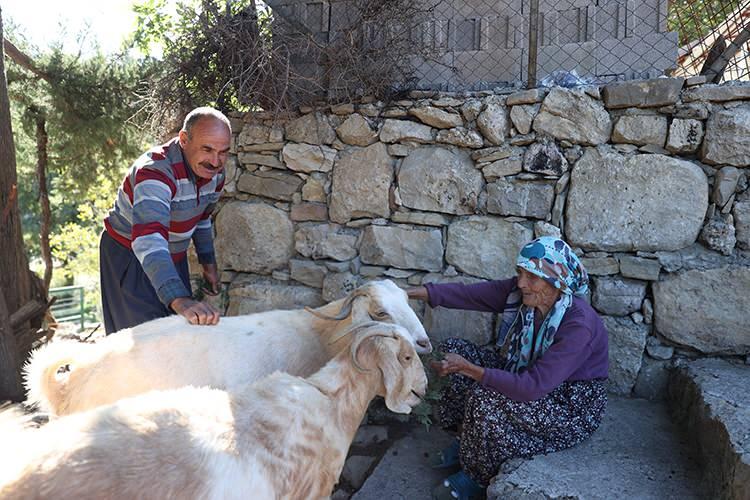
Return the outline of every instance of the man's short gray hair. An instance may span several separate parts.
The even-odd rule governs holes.
[[[229,120],[222,112],[210,107],[199,107],[194,109],[185,117],[182,128],[190,137],[192,127],[199,121],[204,118],[213,118],[225,124],[231,133],[231,125]]]

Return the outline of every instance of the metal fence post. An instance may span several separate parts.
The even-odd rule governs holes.
[[[537,67],[538,45],[539,6],[539,0],[530,0],[529,21],[528,44],[528,57],[527,74],[528,78],[527,83],[527,88],[535,88],[537,85]]]

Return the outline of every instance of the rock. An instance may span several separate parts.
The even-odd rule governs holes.
[[[640,250],[644,251],[675,250],[688,246],[697,239],[708,203],[708,185],[706,176],[698,166],[689,162],[660,155],[637,155],[626,157],[604,148],[592,149],[586,151],[572,172],[570,189],[567,197],[566,226],[565,231],[570,244],[589,250],[622,251]]]
[[[537,238],[544,236],[551,236],[557,238],[562,238],[561,232],[559,227],[553,225],[546,222],[540,221],[534,222],[534,237]]]
[[[669,384],[669,400],[674,421],[684,427],[684,431],[694,449],[699,450],[703,464],[703,482],[709,486],[704,498],[745,499],[750,488],[750,442],[747,438],[750,418],[750,393],[747,382],[750,377],[750,367],[730,363],[720,359],[701,359],[684,364],[672,373]]]
[[[750,353],[750,327],[746,319],[748,290],[750,290],[750,267],[724,267],[719,269],[695,270],[669,275],[667,278],[653,284],[655,323],[658,332],[672,342],[692,347],[706,354],[722,353],[744,355]]]
[[[372,129],[366,119],[359,114],[352,114],[340,125],[337,127],[336,132],[341,141],[347,144],[366,147],[377,141],[377,132]]]
[[[554,141],[547,138],[543,138],[538,142],[533,144],[526,150],[523,160],[523,170],[529,172],[542,175],[559,176],[563,175],[568,169],[568,161],[557,146]]]
[[[326,175],[313,173],[306,181],[302,189],[302,199],[306,201],[315,202],[321,202],[325,203],[327,199],[325,188],[326,180]]]
[[[490,182],[499,178],[514,175],[521,172],[523,168],[523,158],[520,156],[515,156],[513,157],[497,160],[491,163],[483,164],[479,165],[486,180]]]
[[[616,258],[609,257],[603,257],[599,258],[582,258],[581,261],[588,274],[593,276],[618,274],[619,270],[619,264]]]
[[[533,127],[537,133],[549,135],[559,140],[567,140],[573,143],[591,145],[606,143],[609,139],[612,128],[612,123],[609,115],[600,101],[593,99],[580,89],[565,89],[556,87],[551,90],[545,99],[538,114],[534,120]]]
[[[531,133],[523,135],[518,134],[510,138],[509,144],[513,146],[524,146],[532,144],[536,139],[536,135],[533,131]]]
[[[516,259],[521,248],[532,239],[533,235],[532,231],[520,224],[493,217],[473,216],[466,219],[454,221],[448,228],[448,233],[446,255],[446,261],[461,271],[472,275],[489,279],[498,279],[512,277],[515,273]]]
[[[463,126],[463,120],[459,114],[450,112],[437,108],[428,106],[411,108],[408,112],[408,114],[416,117],[421,121],[426,124],[439,129],[446,129]]]
[[[461,106],[461,113],[464,119],[468,122],[475,121],[481,111],[482,107],[482,102],[477,99],[468,99]]]
[[[326,267],[306,260],[293,259],[289,261],[290,271],[290,277],[294,280],[311,287],[318,288],[323,288],[323,281],[327,273]]]
[[[495,182],[487,185],[488,197],[487,208],[488,212],[507,216],[511,215],[541,219],[545,219],[551,210],[554,199],[554,185],[544,182],[522,182],[500,179]]]
[[[619,118],[616,123],[612,135],[612,142],[625,143],[640,145],[652,144],[660,147],[664,145],[667,135],[667,117],[658,115],[638,115],[630,116],[626,115]]]
[[[413,150],[403,161],[398,176],[399,191],[403,205],[414,209],[457,214],[471,214],[476,210],[478,196],[483,186],[482,175],[474,166],[466,152],[433,146],[429,146]]]
[[[331,258],[340,261],[348,261],[357,255],[356,245],[357,239],[356,233],[335,224],[302,225],[294,235],[295,243],[295,249],[303,256],[315,259]]]
[[[293,228],[286,212],[262,203],[229,202],[219,212],[216,218],[216,252],[220,262],[221,269],[258,273],[267,273],[284,266],[293,254]]]
[[[646,298],[643,302],[642,309],[642,313],[644,317],[644,322],[647,324],[651,324],[653,321],[653,307],[652,303],[650,299]]]
[[[293,194],[297,192],[303,182],[300,178],[294,175],[274,170],[268,171],[243,172],[240,177],[237,183],[238,190],[260,196],[286,201],[290,201]]]
[[[449,219],[444,215],[432,213],[410,212],[394,212],[391,218],[392,221],[397,223],[436,226],[441,227],[449,224]]]
[[[314,112],[303,116],[287,123],[285,128],[287,141],[294,142],[318,145],[324,144],[329,145],[333,143],[336,138],[336,133],[325,115],[319,112]]]
[[[673,153],[682,154],[689,154],[697,151],[703,139],[704,132],[703,129],[703,123],[699,120],[674,118],[670,126],[669,133],[669,137],[666,145],[666,149]]]
[[[674,348],[670,346],[664,345],[655,337],[649,337],[647,340],[646,351],[650,357],[656,360],[662,360],[664,361],[669,360],[673,357],[674,353]]]
[[[632,256],[623,255],[619,259],[619,269],[623,277],[637,279],[647,281],[658,281],[661,265],[657,259],[648,259]]]
[[[433,139],[433,129],[429,126],[410,121],[391,119],[386,119],[380,133],[380,141],[387,143],[393,143],[401,141],[411,141],[419,143],[430,143]]]
[[[240,152],[238,155],[238,160],[241,165],[261,165],[283,170],[285,168],[284,164],[280,161],[276,155],[270,155],[244,152]]]
[[[547,89],[541,88],[534,89],[526,90],[510,94],[506,100],[506,105],[511,106],[526,104],[533,104],[542,102],[547,93]]]
[[[278,142],[283,141],[283,133],[279,130],[259,124],[245,123],[237,139],[238,146],[243,147],[250,145]]]
[[[407,156],[411,152],[413,148],[409,146],[402,144],[388,144],[388,153],[392,156],[403,157]]]
[[[703,101],[722,102],[737,100],[745,100],[750,99],[750,86],[745,82],[732,82],[732,84],[723,84],[719,85],[713,84],[709,84],[685,90],[682,94],[682,98],[683,102]]]
[[[650,329],[646,324],[637,325],[629,318],[606,316],[602,319],[609,334],[609,370],[608,387],[611,392],[623,395],[629,395],[635,385],[641,365],[647,337]]]
[[[478,163],[482,164],[512,157],[516,157],[523,156],[525,149],[508,145],[493,147],[476,150],[471,152],[471,158]]]
[[[331,220],[335,222],[344,223],[354,218],[361,217],[386,217],[390,216],[389,197],[389,191],[393,177],[393,159],[388,155],[386,146],[379,142],[365,148],[353,147],[341,152],[336,161],[333,172],[332,190],[329,211]]]
[[[319,291],[305,286],[293,285],[264,277],[252,276],[244,276],[233,281],[228,293],[229,299],[228,316],[242,315],[279,309],[289,310],[302,308],[306,306],[311,307],[318,307],[324,304]]]
[[[671,422],[664,405],[644,400],[610,397],[600,428],[588,439],[570,449],[504,465],[487,490],[487,500],[533,500],[561,499],[571,500],[629,498],[648,499],[674,499],[695,500],[705,498],[699,477],[699,466],[689,459],[689,452],[681,442],[675,426]],[[592,476],[602,480],[591,481]]]
[[[635,311],[640,310],[646,291],[646,284],[642,282],[628,279],[601,277],[592,278],[593,286],[592,305],[603,314],[618,316],[625,316]]]
[[[360,285],[358,278],[349,272],[341,272],[339,273],[329,273],[324,277],[323,284],[322,297],[325,302],[331,302],[345,297],[352,291]]]
[[[301,203],[297,204],[292,204],[290,215],[291,220],[296,222],[309,221],[326,221],[328,218],[328,210],[326,205],[321,203]]]
[[[702,161],[711,164],[727,164],[735,166],[750,166],[750,104],[744,104],[730,109],[714,109],[706,124],[706,131],[701,152]]]
[[[642,363],[633,391],[635,397],[647,399],[653,401],[661,401],[667,399],[670,363],[666,361],[655,360],[648,357],[644,357]]]
[[[606,107],[610,109],[636,107],[655,107],[671,105],[676,103],[680,95],[684,80],[683,78],[659,78],[650,80],[619,82],[604,86],[602,94]]]
[[[350,103],[342,103],[344,104],[331,105],[331,112],[337,115],[346,115],[350,114],[354,112],[354,104]]]
[[[438,271],[442,269],[443,244],[440,229],[428,230],[411,229],[401,226],[371,226],[365,228],[360,248],[360,256],[363,263],[396,267],[404,269],[417,269],[431,271]]]
[[[750,250],[750,201],[746,201],[742,202],[736,202],[734,203],[732,212],[734,220],[736,233],[735,233],[737,245],[738,247],[746,250]]]
[[[432,308],[427,304],[423,322],[425,328],[429,333],[431,341],[436,345],[446,339],[456,337],[468,340],[480,346],[486,345],[492,342],[494,338],[494,331],[493,324],[495,313],[453,309],[449,309],[441,307]],[[430,282],[447,283],[460,283],[471,284],[484,281],[476,278],[464,277],[444,278],[442,277],[438,280],[430,280]]]
[[[477,127],[484,137],[492,144],[497,145],[504,143],[509,131],[509,126],[507,112],[504,101],[500,96],[491,96],[485,99],[483,109],[477,119]]]
[[[736,243],[735,231],[732,216],[719,216],[713,217],[706,223],[701,232],[700,236],[700,240],[706,244],[710,249],[720,252],[724,255],[731,255]]]
[[[315,171],[327,172],[331,170],[336,156],[336,150],[326,146],[303,144],[287,143],[282,150],[282,159],[288,168],[292,170],[308,173]]]
[[[511,109],[510,116],[511,120],[517,131],[521,134],[530,134],[533,122],[542,104],[533,104],[531,105],[523,105],[513,106]]]
[[[446,130],[441,130],[437,133],[436,140],[438,142],[445,143],[465,148],[483,148],[484,142],[481,135],[475,131],[461,127],[457,127]]]
[[[714,183],[711,200],[719,207],[724,207],[734,193],[738,183],[741,174],[739,169],[729,166],[720,169],[716,174],[714,178]]]

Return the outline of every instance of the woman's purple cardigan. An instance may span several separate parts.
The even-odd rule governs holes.
[[[498,391],[515,401],[528,401],[540,399],[566,381],[601,379],[608,378],[608,333],[600,317],[584,299],[574,296],[573,301],[564,316],[551,346],[533,365],[515,374],[501,369],[486,368],[481,382],[484,387]],[[465,285],[460,283],[426,284],[430,306],[499,313],[503,312],[508,294],[516,287],[517,278]]]

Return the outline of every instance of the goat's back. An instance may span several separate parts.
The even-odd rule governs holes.
[[[184,318],[177,316],[162,318],[108,336],[93,346],[79,346],[96,350],[98,355],[75,356],[76,345],[68,345],[63,363],[71,365],[69,374],[61,378],[52,376],[59,366],[47,355],[32,356],[27,372],[47,374],[47,378],[29,379],[28,385],[45,386],[31,391],[52,414],[62,415],[78,412],[152,390],[172,389],[188,385],[232,389],[246,384],[278,370],[304,376],[312,374],[326,362],[329,356],[312,330],[308,313],[301,311],[272,311],[267,313],[222,318],[218,325],[206,326],[190,325]]]

